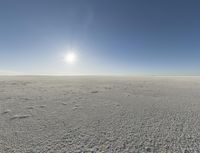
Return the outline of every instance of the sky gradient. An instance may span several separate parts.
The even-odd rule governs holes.
[[[67,74],[74,75],[83,74],[90,75],[105,74],[140,75],[144,74],[155,75],[200,75],[200,10],[200,1],[196,0],[100,0],[0,0],[0,74]],[[76,64],[70,65],[63,61],[64,55],[70,51],[74,51],[78,57]]]

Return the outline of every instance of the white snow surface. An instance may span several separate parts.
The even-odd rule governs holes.
[[[81,76],[72,76],[68,77],[54,76],[0,76],[0,153],[146,153],[150,152],[157,153],[198,153],[200,149],[200,77],[143,77]]]

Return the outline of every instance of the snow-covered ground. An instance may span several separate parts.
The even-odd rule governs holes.
[[[182,153],[198,153],[200,149],[200,77],[94,77],[29,77],[21,77],[0,77],[0,153],[143,153],[147,152],[162,153],[173,153],[177,152]]]

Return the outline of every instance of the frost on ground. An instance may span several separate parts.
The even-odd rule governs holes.
[[[158,153],[198,153],[200,149],[200,77],[0,77],[0,153],[147,153],[151,152]]]

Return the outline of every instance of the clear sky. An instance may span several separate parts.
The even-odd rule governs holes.
[[[84,74],[128,74],[173,75],[200,75],[200,0],[99,0],[0,0],[0,74],[10,73],[11,74]],[[65,57],[68,52],[73,52],[77,58],[73,64],[65,61]]]

